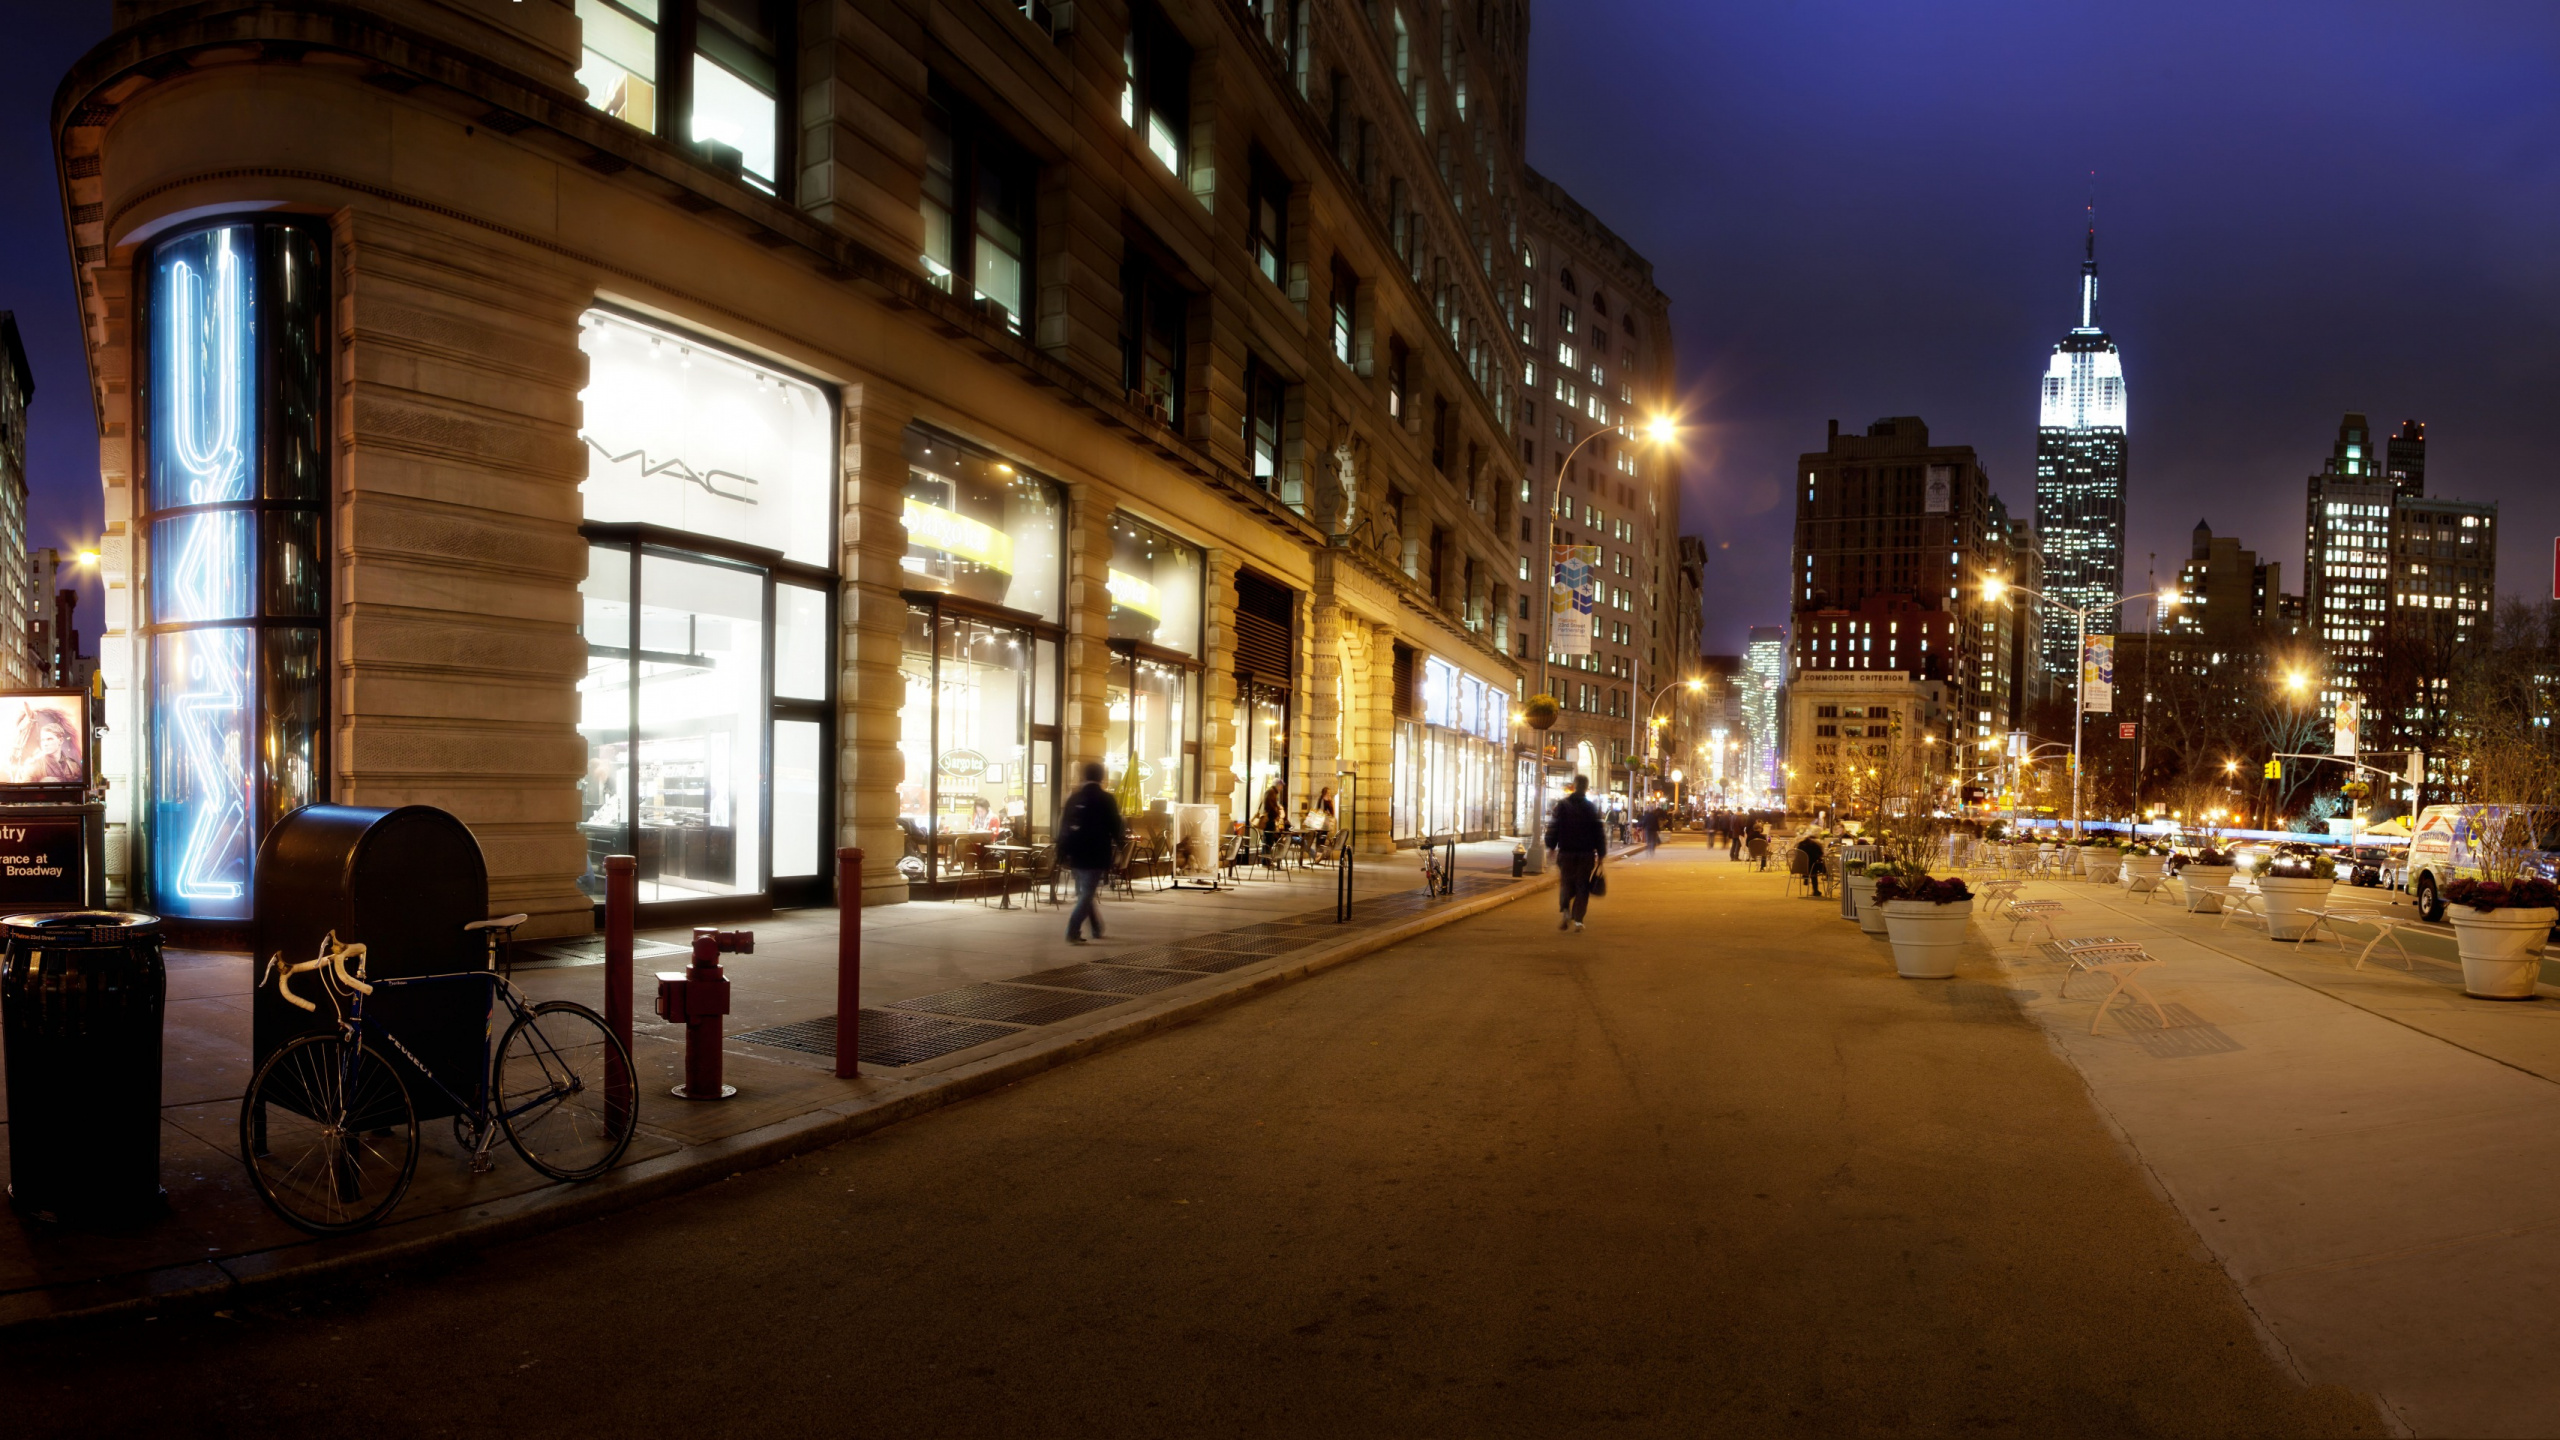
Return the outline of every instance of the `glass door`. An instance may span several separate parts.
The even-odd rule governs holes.
[[[779,581],[774,588],[774,660],[771,785],[773,894],[777,905],[827,904],[832,896],[832,839],[830,821],[834,775],[829,677],[834,673],[832,594],[828,588]]]

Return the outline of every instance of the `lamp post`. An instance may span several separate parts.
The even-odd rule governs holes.
[[[1984,601],[1997,604],[2006,594],[2014,591],[2057,606],[2074,614],[2077,637],[2074,654],[2076,675],[2073,756],[2073,793],[2072,834],[2075,841],[2081,837],[2083,779],[2082,740],[2085,727],[2086,643],[2088,618],[2092,613],[2107,612],[2136,601],[2150,600],[2157,608],[2175,604],[2175,592],[2142,591],[2099,605],[2079,606],[2027,587],[2015,586],[1997,576],[1986,576],[1981,585]]]
[[[1677,426],[1669,415],[1657,415],[1646,424],[1641,434],[1623,422],[1602,425],[1576,442],[1560,461],[1547,512],[1545,561],[1549,568],[1547,627],[1539,642],[1541,655],[1552,656],[1553,620],[1554,551],[1564,483],[1581,448],[1605,434],[1620,434],[1628,439],[1665,447],[1677,440]],[[1541,672],[1546,681],[1540,690],[1551,695],[1558,693],[1552,683],[1551,662],[1541,662]]]
[[[1645,717],[1646,735],[1644,757],[1649,758],[1660,746],[1660,729],[1665,722],[1658,715],[1662,699],[1674,697],[1683,690],[1693,694],[1703,692],[1706,682],[1701,678],[1691,678],[1677,686],[1665,685],[1657,691]]]

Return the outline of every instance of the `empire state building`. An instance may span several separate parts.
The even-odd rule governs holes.
[[[2036,518],[2046,594],[2088,609],[2090,634],[2113,634],[2116,628],[2115,601],[2122,595],[2127,449],[2127,397],[2119,352],[2113,339],[2097,323],[2098,276],[2092,224],[2082,269],[2079,323],[2055,347],[2041,385],[2037,456]],[[2074,617],[2058,605],[2041,606],[2041,645],[2048,673],[2060,681],[2077,674]]]

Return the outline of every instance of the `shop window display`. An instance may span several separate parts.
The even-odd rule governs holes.
[[[1134,814],[1189,801],[1196,792],[1199,663],[1205,553],[1126,514],[1112,517],[1112,552],[1108,576],[1113,663],[1107,689],[1108,723],[1105,760],[1111,786],[1125,813]]]

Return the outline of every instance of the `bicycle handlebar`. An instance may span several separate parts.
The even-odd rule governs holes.
[[[329,969],[341,985],[358,994],[371,994],[373,988],[357,974],[350,974],[345,963],[350,956],[361,962],[367,952],[364,944],[339,945],[333,931],[324,939],[322,953],[312,960],[286,965],[278,958],[270,958],[269,966],[276,974],[279,995],[289,1003],[307,1012],[316,1012],[317,1004],[294,993],[289,984],[292,975],[325,968]]]

